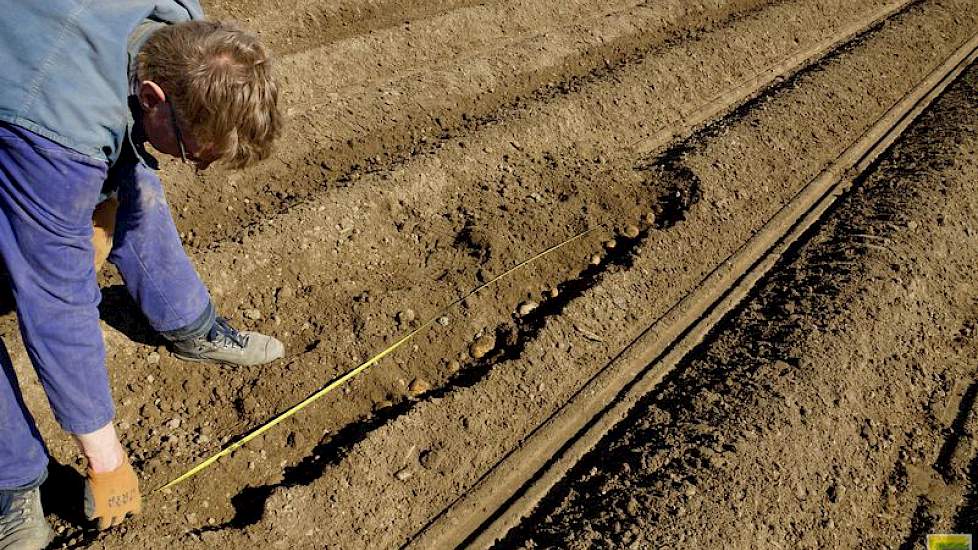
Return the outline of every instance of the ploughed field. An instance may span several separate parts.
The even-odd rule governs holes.
[[[207,2],[211,17],[232,18],[259,32],[279,56],[277,68],[289,123],[273,159],[239,174],[213,169],[198,175],[167,161],[163,172],[177,225],[221,312],[237,326],[272,333],[287,344],[287,358],[270,366],[239,368],[181,363],[144,324],[114,272],[103,274],[103,320],[119,426],[147,493],[144,515],[107,534],[85,528],[79,517],[81,493],[75,445],[56,427],[26,358],[11,314],[0,320],[27,398],[56,459],[44,498],[59,535],[53,547],[183,547],[384,548],[405,545],[476,484],[650,325],[674,307],[897,102],[978,31],[978,15],[971,0],[594,1],[306,0],[283,2]],[[669,487],[645,486],[623,510],[642,521],[577,520],[589,491],[605,490],[587,479],[605,466],[592,456],[568,477],[532,518],[500,544],[539,545],[595,542],[645,544],[640,536],[683,519],[717,517],[708,507],[680,506],[672,492],[698,467],[658,458],[629,463],[629,471],[668,476]],[[360,376],[180,486],[152,495],[148,493],[390,345],[466,293],[533,255],[589,229],[594,231],[469,298]],[[792,513],[740,506],[749,513],[711,528],[745,547],[765,537],[795,546]],[[654,406],[668,416],[627,420],[648,431],[657,421],[670,429],[663,456],[685,447],[698,425],[686,423],[681,386],[699,382],[676,375]],[[758,432],[762,441],[789,441],[791,460],[739,446],[727,451],[757,469],[795,472],[807,431]],[[759,501],[770,497],[771,478],[744,475],[734,480],[703,475],[727,496],[702,502]],[[868,429],[876,439],[926,416],[908,396],[896,415],[876,408]],[[918,525],[930,515],[900,501],[879,524],[858,524],[874,537],[889,535],[886,525]],[[818,510],[813,480],[800,475],[785,495]],[[851,421],[826,415],[820,433],[848,437]],[[792,313],[820,325],[825,314],[801,299]],[[873,404],[890,396],[855,384],[852,400]],[[818,516],[805,530],[832,532],[844,520]],[[634,482],[613,484],[625,462],[617,461],[609,482],[623,495]],[[715,378],[711,355],[693,366]],[[727,338],[750,345],[759,329]],[[842,501],[856,510],[858,482]],[[737,522],[764,524],[767,530],[741,531]],[[690,538],[698,527],[688,522],[675,530]],[[694,413],[722,403],[702,397]],[[745,397],[743,417],[761,414]],[[908,373],[902,392],[922,382]],[[836,339],[834,352],[845,358],[846,342]],[[939,376],[922,358],[923,377]],[[868,468],[848,455],[846,467]],[[910,265],[906,254],[887,261]]]

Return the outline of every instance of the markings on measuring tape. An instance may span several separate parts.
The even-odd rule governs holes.
[[[462,302],[526,266],[590,234],[600,228],[592,228],[582,232],[527,259],[487,282],[477,287],[460,298],[443,307],[434,315],[418,327],[399,339],[393,344],[331,382],[305,399],[245,435],[176,478],[155,490],[157,492],[170,488],[194,476],[209,467],[222,458],[229,455],[249,442],[263,434],[363,372],[397,349],[436,322],[437,319]]]

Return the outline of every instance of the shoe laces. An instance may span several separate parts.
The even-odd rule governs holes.
[[[218,316],[216,319],[207,336],[207,341],[227,347],[234,346],[243,348],[247,346],[248,338],[229,325],[223,317]]]

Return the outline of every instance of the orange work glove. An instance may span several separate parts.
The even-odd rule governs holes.
[[[103,473],[96,473],[89,469],[85,487],[85,512],[88,519],[98,518],[100,530],[122,523],[128,513],[137,514],[141,512],[141,499],[138,480],[127,458],[122,465],[112,471]]]

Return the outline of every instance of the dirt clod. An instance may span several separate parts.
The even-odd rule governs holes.
[[[279,288],[276,293],[276,301],[286,301],[291,299],[294,295],[294,291],[291,286],[286,285]]]
[[[238,406],[241,413],[249,417],[253,416],[258,412],[259,404],[256,398],[252,396],[247,396],[240,400]]]
[[[420,455],[419,460],[422,467],[428,470],[439,470],[443,464],[445,459],[445,453],[444,453],[437,449],[423,451]]]

